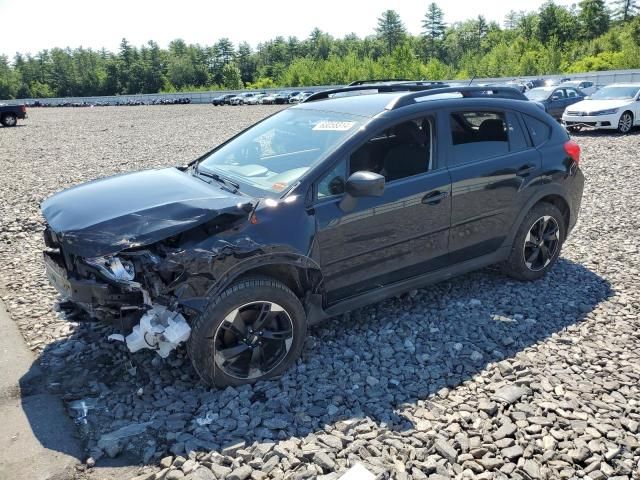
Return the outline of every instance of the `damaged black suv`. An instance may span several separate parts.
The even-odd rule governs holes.
[[[523,280],[537,280],[555,265],[563,243],[577,221],[584,181],[579,165],[580,149],[551,117],[507,87],[453,87],[415,82],[358,85],[316,93],[302,103],[268,117],[184,167],[149,170],[97,180],[57,193],[41,205],[46,222],[44,258],[48,277],[64,298],[96,319],[126,326],[128,349],[155,348],[163,357],[184,340],[195,368],[205,382],[217,385],[235,385],[277,376],[294,363],[302,349],[308,326],[324,319],[451,276],[499,262],[510,276]]]

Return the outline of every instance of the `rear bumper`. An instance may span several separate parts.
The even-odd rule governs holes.
[[[570,195],[569,201],[571,202],[569,224],[567,230],[567,237],[571,233],[577,222],[580,210],[584,187],[584,176],[581,170],[578,167],[573,177],[572,184],[569,191]]]

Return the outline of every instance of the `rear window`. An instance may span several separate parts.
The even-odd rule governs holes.
[[[550,138],[551,134],[551,129],[549,125],[544,122],[533,117],[527,115],[523,115],[524,120],[532,140],[533,144],[536,146],[540,145]]]

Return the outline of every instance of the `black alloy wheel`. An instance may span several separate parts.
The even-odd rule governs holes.
[[[191,334],[187,343],[187,349],[194,368],[205,383],[221,387],[253,383],[279,376],[295,363],[303,348],[307,327],[304,307],[294,292],[283,283],[274,278],[256,275],[239,279],[217,295],[212,296],[208,305],[191,323]]]
[[[535,272],[540,271],[549,265],[554,257],[555,257],[560,245],[560,228],[556,220],[551,216],[545,215],[537,220],[530,228],[525,238],[523,249],[523,254],[527,268]]]
[[[524,281],[533,281],[542,277],[553,268],[559,257],[562,245],[566,237],[568,218],[561,212],[557,206],[548,202],[539,202],[524,217],[514,237],[509,255],[505,261],[501,264],[503,271],[513,278]]]
[[[240,380],[251,380],[265,376],[277,368],[291,350],[293,339],[293,323],[290,316],[281,305],[269,301],[256,301],[241,306],[230,312],[219,326],[215,334],[214,343],[214,360],[218,368],[227,375]]]

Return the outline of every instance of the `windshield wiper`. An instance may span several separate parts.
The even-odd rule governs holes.
[[[203,171],[199,169],[197,163],[194,168],[194,172],[198,175],[205,177],[210,178],[224,185],[233,187],[234,191],[231,193],[235,193],[239,190],[240,186],[239,184],[219,175],[219,174],[212,172],[207,171]]]

